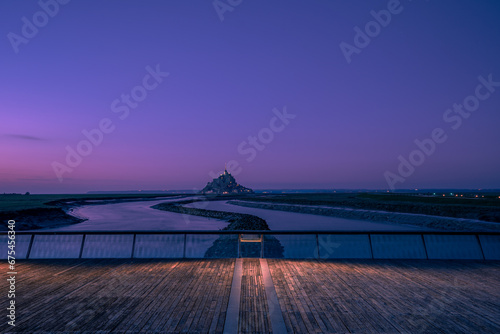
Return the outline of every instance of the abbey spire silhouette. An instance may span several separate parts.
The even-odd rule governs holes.
[[[252,189],[244,187],[237,183],[235,179],[227,170],[227,166],[225,166],[224,173],[220,174],[217,178],[215,178],[204,187],[199,193],[206,194],[215,194],[219,195],[232,194],[253,193]]]

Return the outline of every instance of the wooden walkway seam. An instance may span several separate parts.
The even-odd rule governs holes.
[[[242,281],[242,259],[238,258],[235,263],[235,267],[233,276],[230,294],[228,308],[227,307],[226,317],[224,325],[224,334],[233,334],[238,332],[239,309],[240,307],[241,285]]]
[[[287,333],[287,332],[282,312],[280,306],[275,288],[270,271],[268,266],[267,259],[260,259],[260,262],[265,290],[266,293],[269,311],[269,315],[271,322],[273,333]]]

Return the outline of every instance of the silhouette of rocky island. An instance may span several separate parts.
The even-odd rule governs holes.
[[[199,193],[206,194],[215,194],[219,195],[232,194],[253,193],[252,189],[244,187],[237,183],[235,179],[227,170],[225,167],[224,173],[218,176],[220,177],[214,178],[212,182],[208,182],[206,186]]]

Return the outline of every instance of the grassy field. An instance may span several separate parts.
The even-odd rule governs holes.
[[[410,213],[431,215],[447,217],[475,219],[491,222],[500,222],[500,194],[486,193],[462,193],[465,197],[457,197],[448,193],[443,196],[440,193],[435,196],[417,196],[413,194],[387,194],[365,193],[310,193],[306,194],[268,194],[247,196],[246,200],[276,203],[318,205],[359,209]]]
[[[386,202],[401,202],[424,203],[436,205],[441,204],[480,206],[491,206],[500,208],[500,193],[461,193],[462,197],[458,194],[447,193],[443,195],[442,193],[434,195],[420,196],[404,194],[376,194],[365,193],[358,195],[358,197],[371,199]],[[475,195],[479,195],[476,199]]]
[[[9,195],[0,195],[0,212],[8,212],[33,209],[56,207],[60,206],[62,202],[88,200],[104,200],[127,199],[149,199],[157,197],[164,197],[171,196],[170,194],[166,195],[150,194],[145,195],[127,194],[118,194],[114,195],[104,194],[73,194],[51,195],[23,195],[17,194],[13,195],[7,194]]]
[[[500,193],[461,193],[465,197],[456,197],[447,192],[444,197],[441,193],[436,195],[418,196],[414,194],[376,193],[371,193],[365,192],[363,193],[306,193],[302,194],[298,193],[288,194],[264,194],[248,195],[249,199],[272,201],[280,201],[285,200],[290,203],[294,202],[303,204],[308,203],[318,205],[336,205],[340,203],[350,203],[359,202],[367,199],[379,202],[399,202],[424,203],[436,205],[441,204],[445,204],[491,206],[500,208]],[[483,197],[474,198],[476,194]]]

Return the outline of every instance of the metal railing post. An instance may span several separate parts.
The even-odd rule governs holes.
[[[422,240],[425,253],[427,261],[429,259],[427,250],[424,236],[422,233],[421,236]]]
[[[185,232],[184,237],[183,253],[183,258],[186,258],[186,247],[187,239],[187,235]]]
[[[486,260],[483,249],[481,243],[480,239],[478,234],[474,235],[476,236],[477,241],[479,245],[480,250],[482,255],[483,260]]]
[[[134,232],[133,238],[132,251],[131,255],[131,259],[135,258],[134,257],[135,246],[136,240],[136,235]]]
[[[32,234],[30,240],[30,241],[27,252],[26,257],[26,259],[30,259],[29,258],[31,252],[32,246],[35,236],[36,235]]]
[[[79,257],[77,258],[81,259],[82,257],[84,247],[86,236],[86,234],[83,234],[81,247],[80,248]]]
[[[368,233],[369,243],[371,255],[371,259],[374,259],[374,256],[372,244],[371,235],[369,234]]]

